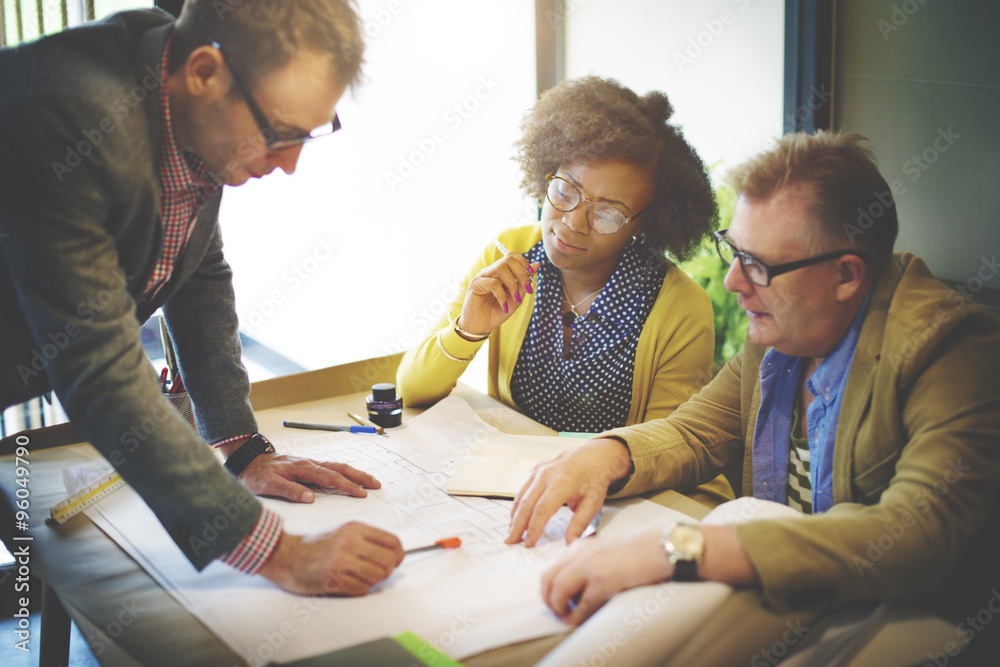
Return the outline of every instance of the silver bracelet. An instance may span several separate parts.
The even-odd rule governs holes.
[[[456,362],[467,363],[472,361],[474,357],[466,358],[459,358],[452,355],[445,350],[441,341],[441,335],[445,330],[441,329],[435,337],[438,348],[443,355],[449,359]]]
[[[457,324],[459,316],[454,319],[451,318],[451,314],[449,312],[448,319],[458,334],[471,342],[478,342],[487,339],[490,335],[490,333],[482,334],[474,334],[463,329]]]

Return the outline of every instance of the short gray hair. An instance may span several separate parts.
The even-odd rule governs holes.
[[[302,48],[329,55],[336,75],[341,83],[352,86],[360,80],[364,43],[360,20],[351,0],[186,0],[175,26],[171,47],[169,69],[171,73],[183,65],[193,50],[214,41],[221,44],[229,57],[239,63],[240,71],[251,86],[268,73],[287,64],[294,54]]]

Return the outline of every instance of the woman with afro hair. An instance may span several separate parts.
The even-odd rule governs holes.
[[[706,293],[666,257],[685,259],[718,222],[715,200],[704,165],[678,129],[668,122],[673,111],[665,94],[653,91],[641,97],[613,80],[590,76],[563,82],[543,94],[523,120],[517,155],[523,174],[522,188],[541,203],[540,223],[502,231],[475,262],[463,281],[465,289],[430,336],[405,354],[397,374],[397,384],[410,405],[426,404],[447,396],[480,347],[489,339],[489,394],[554,430],[593,433],[669,415],[710,379],[714,342],[713,311]],[[732,490],[720,478],[723,499],[732,498]]]

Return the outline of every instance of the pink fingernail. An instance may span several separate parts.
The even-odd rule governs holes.
[[[515,292],[515,301],[519,304],[521,303],[521,299],[520,294],[519,292]]]
[[[526,283],[525,288],[526,293],[532,294],[533,292],[532,287],[530,282]]]
[[[529,264],[527,267],[528,272],[532,274],[534,273],[534,268]]]
[[[507,314],[509,313],[508,302],[505,302],[503,307],[504,309],[505,314]]]

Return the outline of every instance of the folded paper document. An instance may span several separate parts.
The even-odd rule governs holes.
[[[446,490],[450,495],[480,496],[514,498],[528,478],[533,466],[537,463],[581,444],[580,439],[569,437],[513,435],[494,432],[483,445],[474,444],[466,457],[460,460]]]

